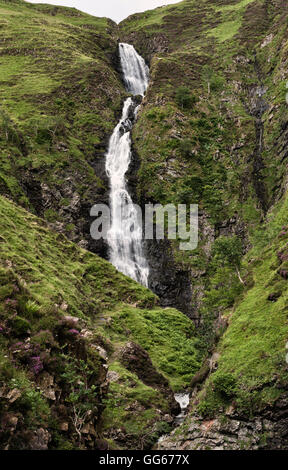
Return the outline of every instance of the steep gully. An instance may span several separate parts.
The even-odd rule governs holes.
[[[150,243],[145,243],[145,251],[143,245],[142,234],[138,226],[134,224],[134,212],[128,214],[127,225],[134,228],[128,244],[119,243],[113,244],[115,242],[109,240],[110,260],[118,269],[144,285],[148,285],[148,275],[149,277],[149,287],[160,296],[163,306],[163,299],[166,299],[166,306],[177,306],[170,301],[172,281],[166,283],[162,275],[169,275],[172,267],[169,257],[169,246],[165,245],[166,242]],[[264,142],[264,124],[262,117],[267,108],[267,104],[264,97],[266,90],[261,79],[261,73],[256,59],[254,65],[257,78],[257,85],[246,87],[244,105],[248,112],[255,120],[255,147],[250,159],[252,163],[252,182],[263,214],[267,213],[268,203],[267,192],[262,174],[265,165],[262,157]],[[117,185],[113,186],[112,177],[107,168],[107,164],[109,153],[115,156],[120,153],[113,152],[112,139],[118,135],[119,142],[124,135],[119,150],[125,140],[129,145],[129,157],[126,161],[125,171],[122,176],[125,185],[125,176],[130,178],[132,151],[131,132],[133,123],[137,116],[138,106],[135,98],[129,98],[124,104],[122,117],[111,138],[106,163],[106,171],[110,178],[110,196],[112,215],[115,208],[122,209],[132,202],[131,193],[129,195],[126,185],[121,187],[124,191],[123,201],[119,203],[119,198],[113,199],[113,188],[117,189]],[[147,68],[132,46],[120,44],[120,56],[123,76],[127,91],[134,95],[144,95],[148,84]],[[182,394],[175,396],[176,401],[180,404],[181,412],[174,421],[174,426],[178,426],[183,423],[189,404],[189,394]],[[185,290],[186,297],[180,310],[191,316],[186,307],[191,301],[189,281],[187,277],[187,283],[185,273],[179,273],[182,281],[180,284],[188,284]],[[243,433],[251,433],[246,422],[243,423],[233,420],[226,426],[229,432],[237,425]],[[116,216],[112,221],[112,229],[115,228],[115,234],[120,227],[121,236],[125,234],[126,226],[121,227]],[[159,449],[165,448],[167,436],[162,436],[158,442]],[[131,67],[131,58],[134,62],[135,58],[139,60],[141,65],[137,64],[136,68]],[[146,86],[140,89],[132,88],[138,84],[144,83],[147,78]],[[175,297],[179,299],[183,298],[183,292],[178,291]],[[123,253],[127,262],[121,263]],[[203,436],[203,445],[206,445],[207,438]],[[137,80],[134,75],[135,71],[139,72]],[[131,188],[128,180],[127,186]],[[250,423],[253,428],[254,423]]]
[[[121,119],[115,128],[109,142],[105,166],[110,185],[110,194],[111,226],[107,236],[107,240],[109,248],[109,261],[121,272],[147,287],[149,279],[149,266],[144,254],[142,226],[127,186],[126,177],[131,162],[132,150],[131,132],[140,106],[135,99],[129,97],[124,102]],[[135,97],[139,95],[143,98],[149,84],[149,69],[144,60],[136,51],[131,44],[119,43],[119,52],[124,82],[127,91]],[[189,393],[179,393],[174,395],[181,411],[174,421],[175,426],[180,425],[184,420],[189,403]]]
[[[102,256],[109,259],[120,271],[148,287],[158,296],[163,307],[175,307],[194,320],[195,313],[191,306],[192,292],[189,273],[176,267],[170,252],[170,246],[168,240],[142,240],[142,232],[132,205],[132,199],[143,207],[144,201],[138,201],[135,192],[137,173],[140,163],[131,138],[131,133],[141,102],[149,84],[149,69],[144,60],[136,51],[132,45],[120,43],[117,56],[114,63],[117,70],[122,75],[126,88],[133,96],[125,101],[122,112],[122,116],[111,137],[106,155],[105,175],[109,180],[110,191],[109,196],[110,206],[112,213],[112,225],[107,242],[103,245],[98,241],[96,245],[91,244],[90,249]]]
[[[262,172],[265,168],[264,161],[262,155],[264,147],[264,123],[262,119],[265,112],[268,108],[268,104],[265,99],[265,95],[268,89],[264,86],[261,68],[257,58],[256,52],[254,52],[254,58],[253,65],[256,85],[253,85],[245,89],[246,98],[242,102],[248,114],[253,117],[255,125],[255,145],[253,153],[250,158],[250,162],[252,162],[252,169],[251,176],[256,195],[258,199],[259,206],[262,210],[264,216],[269,208],[269,204],[267,190]]]
[[[181,410],[181,411],[176,417],[174,421],[175,428],[181,425],[184,421],[187,413],[190,401],[190,395],[191,394],[183,392],[185,393],[176,393],[175,395],[175,399],[179,405]],[[169,437],[169,435],[163,435],[158,439],[157,446],[164,442],[167,437]]]

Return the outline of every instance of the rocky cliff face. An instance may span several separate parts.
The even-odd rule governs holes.
[[[287,420],[288,410],[287,395],[274,403],[274,406],[266,409],[264,413],[250,420],[245,416],[240,415],[232,408],[229,409],[218,418],[214,419],[205,419],[193,414],[186,419],[185,424],[172,432],[169,438],[165,439],[159,444],[158,448],[162,450],[252,450],[287,450]]]

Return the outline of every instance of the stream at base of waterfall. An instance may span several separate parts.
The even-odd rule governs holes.
[[[181,425],[184,421],[187,413],[190,401],[190,397],[189,393],[184,392],[182,393],[176,393],[174,396],[176,401],[179,403],[181,410],[180,414],[175,417],[174,422],[175,427],[177,427]],[[165,440],[167,437],[166,433],[165,435],[161,436],[158,441],[158,444]]]

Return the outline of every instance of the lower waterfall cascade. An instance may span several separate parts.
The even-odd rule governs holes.
[[[107,237],[109,248],[109,261],[120,271],[148,288],[149,266],[143,252],[142,239],[143,239],[142,228],[138,213],[127,188],[126,176],[131,160],[131,134],[133,122],[136,118],[139,106],[135,104],[132,97],[128,97],[124,103],[121,119],[115,128],[109,142],[109,147],[106,156],[106,172],[109,178],[110,186],[110,197],[111,225]],[[135,96],[139,95],[143,97],[148,86],[149,78],[149,69],[144,60],[136,51],[132,45],[119,43],[119,51],[124,81],[127,91]]]

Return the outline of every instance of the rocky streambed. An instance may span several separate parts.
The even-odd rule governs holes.
[[[185,428],[180,426],[173,430],[171,434],[163,437],[158,441],[157,448],[160,450],[263,450],[282,450],[287,449],[287,397],[279,399],[273,406],[267,408],[253,418],[242,415],[231,405],[225,413],[212,419],[206,419],[201,416],[194,414],[187,416],[185,422]]]
[[[180,405],[181,411],[175,418],[174,423],[175,428],[176,428],[182,424],[188,411],[188,409],[190,401],[190,397],[189,393],[185,392],[180,392],[182,393],[176,393],[174,396],[176,402]],[[157,447],[164,441],[168,438],[169,438],[169,435],[164,435],[160,437],[156,446]]]

